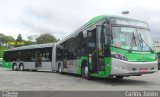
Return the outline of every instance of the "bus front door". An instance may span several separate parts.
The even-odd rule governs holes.
[[[92,73],[97,73],[99,68],[98,63],[98,59],[97,56],[98,58],[97,51],[97,47],[96,49],[97,44],[96,39],[97,41],[96,37],[97,39],[96,29],[89,31],[87,31],[87,49],[88,63],[88,70]]]
[[[87,56],[88,54],[88,63],[90,67],[89,68],[90,71],[94,73],[98,73],[100,71],[105,71],[105,67],[104,56],[104,35],[103,26],[99,25],[98,26],[97,24],[96,29],[89,31],[87,31],[87,50],[88,48],[87,52],[88,50]]]

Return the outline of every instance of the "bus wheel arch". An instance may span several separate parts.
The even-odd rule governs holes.
[[[18,64],[14,63],[12,65],[12,70],[17,71],[18,70],[17,65]]]
[[[19,70],[22,71],[24,70],[24,65],[22,61],[19,65]]]

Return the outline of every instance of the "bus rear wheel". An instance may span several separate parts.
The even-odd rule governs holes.
[[[21,63],[19,67],[19,70],[22,71],[24,70],[24,65]]]
[[[17,71],[18,69],[17,68],[17,64],[14,63],[12,66],[12,70]]]

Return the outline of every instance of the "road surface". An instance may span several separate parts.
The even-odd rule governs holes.
[[[4,90],[23,91],[124,91],[143,90],[152,90],[150,91],[156,90],[160,91],[160,71],[157,72],[153,74],[148,74],[140,76],[126,77],[123,79],[118,79],[112,78],[102,79],[98,78],[91,80],[87,80],[83,79],[79,76],[70,74],[60,74],[53,72],[41,72],[21,71],[13,71],[6,69],[4,69],[0,68],[0,90]]]

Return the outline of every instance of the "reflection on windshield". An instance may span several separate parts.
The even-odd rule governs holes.
[[[154,47],[153,44],[153,43],[148,30],[138,29],[137,30],[137,31],[139,35],[141,41],[140,46],[141,44],[142,51],[150,51],[148,50],[152,51]]]
[[[112,38],[113,36],[112,42],[112,46],[124,49],[132,50],[145,51],[151,51],[152,48],[153,50],[153,44],[149,34],[149,31],[148,30],[140,29],[125,27],[112,27],[112,36],[113,34]],[[140,40],[144,40],[145,41],[140,41]]]

